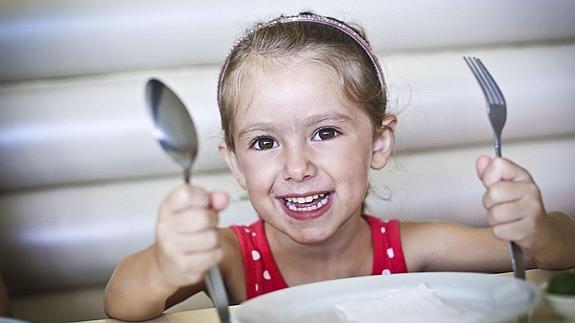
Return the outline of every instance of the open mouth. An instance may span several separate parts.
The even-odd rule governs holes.
[[[321,193],[303,197],[291,197],[283,198],[283,202],[287,208],[293,211],[299,212],[310,211],[316,210],[327,204],[329,199],[329,193]]]
[[[330,192],[311,194],[307,196],[289,197],[284,197],[280,198],[281,202],[283,203],[284,209],[288,215],[299,220],[304,219],[309,219],[318,217],[325,213],[329,208],[332,193]]]

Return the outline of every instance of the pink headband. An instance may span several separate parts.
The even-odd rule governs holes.
[[[279,23],[306,22],[315,23],[327,26],[332,27],[344,33],[353,39],[364,51],[367,54],[376,70],[379,82],[382,89],[385,89],[385,84],[383,76],[383,72],[378,60],[367,41],[352,28],[344,23],[332,18],[309,13],[302,13],[294,16],[281,16],[270,21],[259,24],[254,28],[243,35],[232,47],[225,60],[220,72],[218,81],[217,94],[218,106],[221,106],[220,94],[224,76],[234,49],[243,41],[252,34],[262,29]]]

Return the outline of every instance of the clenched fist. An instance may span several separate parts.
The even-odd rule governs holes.
[[[552,230],[550,219],[544,207],[539,189],[528,171],[507,159],[501,158],[491,158],[487,156],[480,156],[475,163],[478,175],[486,189],[483,199],[483,205],[487,212],[487,218],[495,236],[501,239],[515,242],[528,255],[534,255],[549,241]]]
[[[186,285],[198,283],[209,268],[219,263],[223,256],[223,251],[219,244],[217,223],[219,211],[226,207],[229,201],[228,194],[221,192],[213,192],[209,193],[198,187],[182,184],[169,193],[161,205],[157,226],[155,249],[155,258],[159,268],[167,284],[176,288]]]

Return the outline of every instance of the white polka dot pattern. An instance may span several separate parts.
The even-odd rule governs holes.
[[[393,247],[392,249],[391,247],[387,249],[387,254],[389,258],[394,258],[394,252]]]
[[[390,275],[391,273],[392,272],[388,269],[384,269],[381,274],[384,275]]]
[[[252,250],[251,252],[252,260],[256,261],[260,259],[261,258],[261,254],[256,250]]]
[[[263,273],[263,278],[266,280],[271,280],[271,277],[268,270],[265,270]]]

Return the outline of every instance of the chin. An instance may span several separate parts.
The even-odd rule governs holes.
[[[311,245],[324,242],[330,238],[333,234],[333,232],[327,231],[325,227],[319,228],[305,228],[298,230],[295,232],[288,232],[289,237],[295,241],[300,244],[307,245]]]

